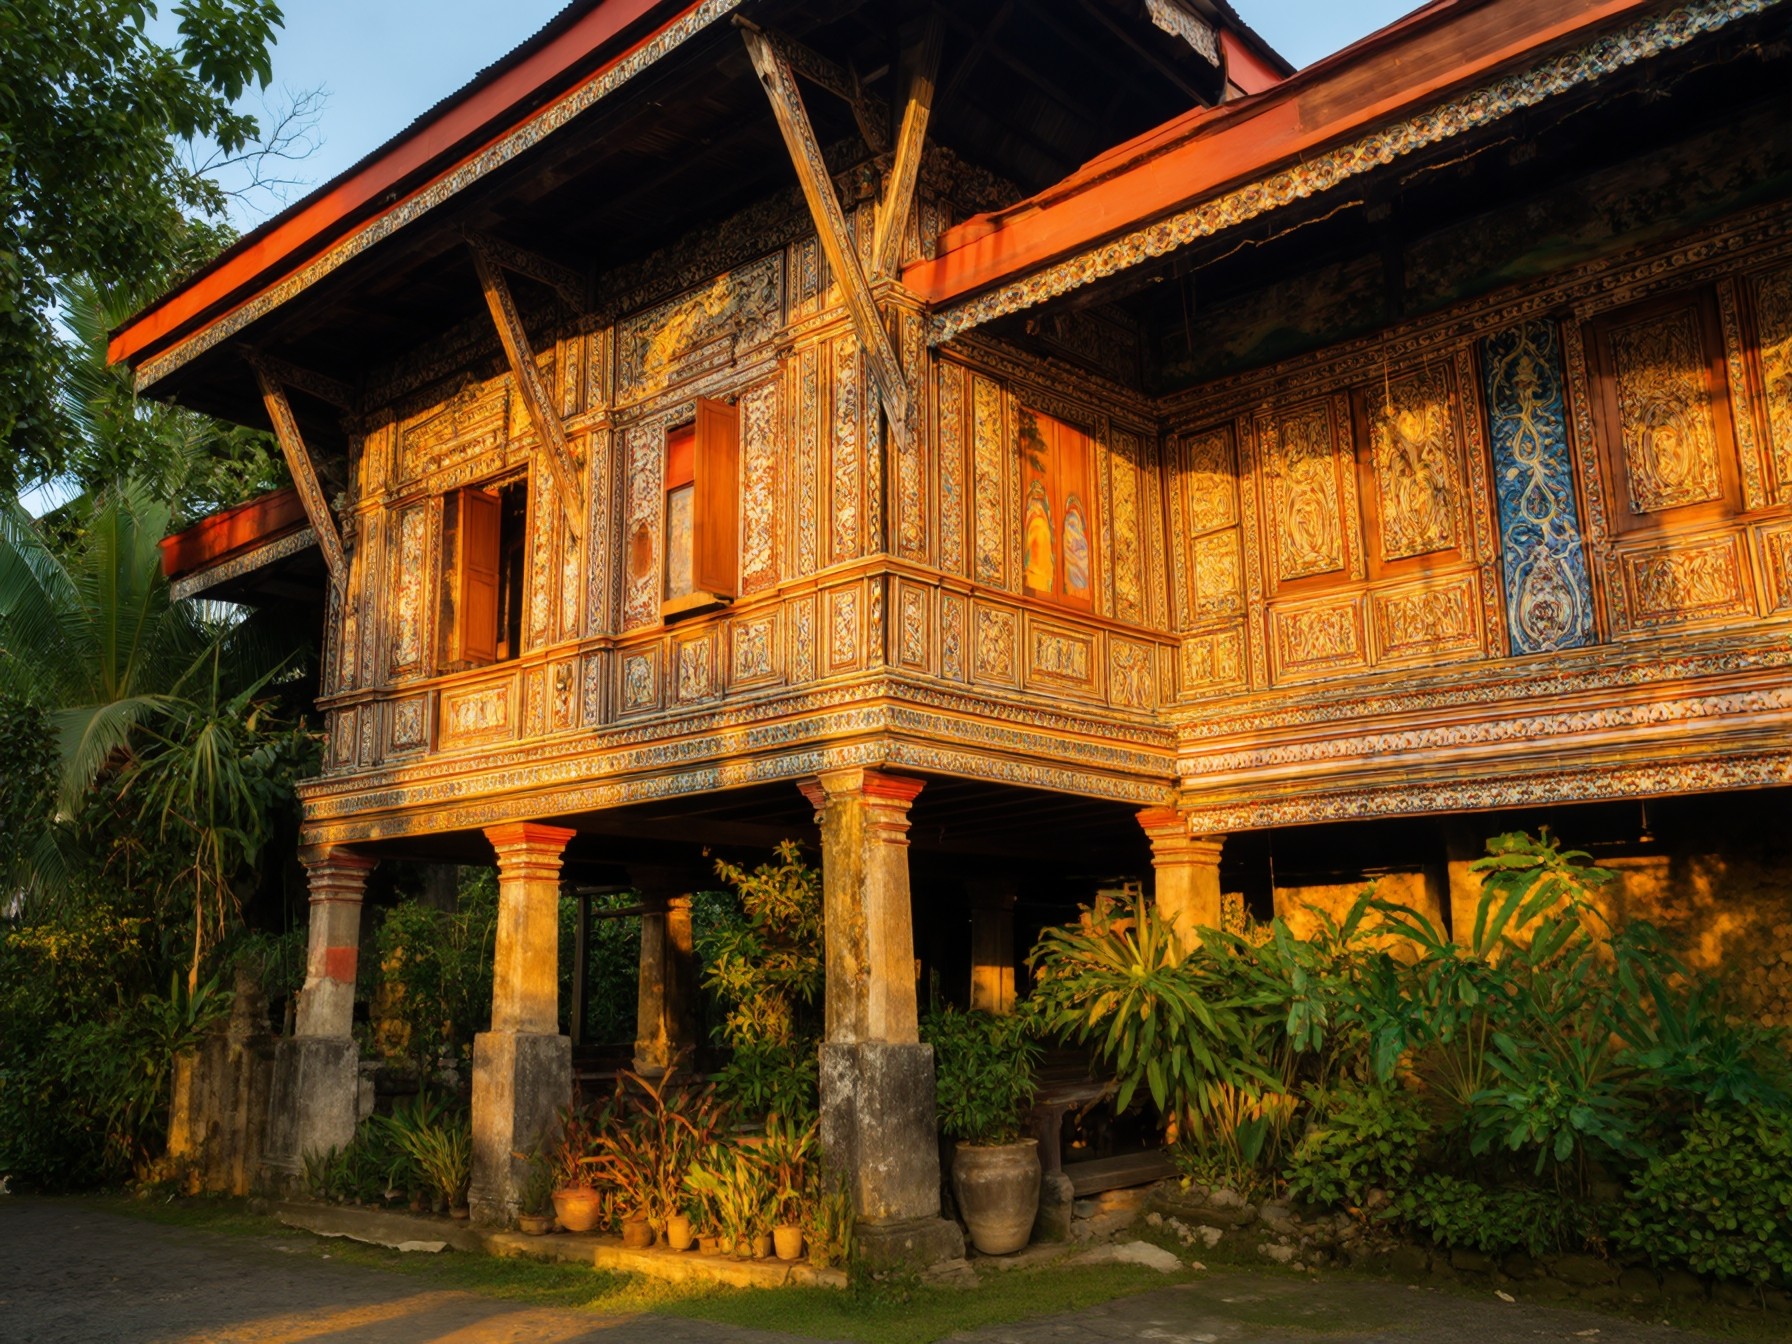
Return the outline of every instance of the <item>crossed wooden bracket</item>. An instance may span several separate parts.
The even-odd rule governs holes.
[[[864,349],[897,449],[906,450],[914,432],[909,390],[858,253],[848,233],[845,218],[796,82],[791,52],[808,50],[741,19],[736,19],[792,159],[822,247],[834,275],[840,283],[854,328]],[[930,20],[905,106],[889,185],[879,206],[871,253],[874,277],[894,274],[904,224],[912,206],[937,74],[941,44],[938,16]],[[810,63],[826,60],[809,52]]]
[[[506,266],[555,286],[576,285],[582,307],[583,283],[573,272],[518,249],[507,247],[484,235],[469,232],[467,239],[484,296],[509,364],[520,397],[542,444],[567,524],[575,540],[581,537],[584,501],[578,472],[565,431],[540,370],[503,271]]]

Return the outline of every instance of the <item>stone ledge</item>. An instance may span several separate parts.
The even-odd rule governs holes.
[[[624,1248],[618,1236],[561,1233],[536,1237],[516,1232],[483,1230],[458,1222],[391,1211],[283,1200],[270,1206],[270,1211],[280,1223],[324,1236],[337,1236],[402,1250],[439,1250],[447,1246],[460,1251],[580,1264],[600,1269],[639,1274],[674,1283],[711,1283],[740,1287],[765,1288],[787,1286],[845,1288],[847,1275],[840,1269],[818,1269],[804,1262],[737,1260],[730,1256],[674,1251],[661,1247],[639,1250]]]

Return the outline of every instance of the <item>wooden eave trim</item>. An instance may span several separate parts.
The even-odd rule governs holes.
[[[744,2],[740,0],[694,0],[653,31],[541,106],[536,101],[600,46],[663,4],[665,0],[606,0],[545,47],[406,136],[377,157],[246,239],[218,262],[119,328],[108,345],[108,361],[132,363],[141,390],[299,293],[352,258],[485,177]],[[406,181],[496,122],[503,127],[396,200]]]
[[[207,516],[158,542],[163,575],[171,581],[245,554],[307,525],[307,516],[296,488],[288,486]]]
[[[1543,19],[1508,38],[1497,20],[1512,4],[1439,7],[1396,25],[1386,46],[1371,45],[1358,63],[1324,62],[1257,96],[1191,114],[1137,139],[1130,162],[1122,148],[1103,156],[1057,186],[999,213],[972,219],[943,235],[937,255],[904,268],[902,282],[930,304],[946,309],[933,334],[941,340],[1006,312],[1016,311],[1182,245],[1173,226],[1186,223],[1195,236],[1206,236],[1381,166],[1411,149],[1366,144],[1452,90],[1471,97],[1495,72],[1528,58],[1541,70],[1543,50],[1661,6],[1657,0],[1594,0],[1567,18]],[[1778,5],[1781,0],[1695,0],[1582,47],[1586,60],[1562,57],[1556,82],[1524,106]],[[1480,15],[1494,22],[1497,33],[1474,59],[1443,66],[1427,54],[1427,41]],[[1420,137],[1427,145],[1493,122],[1511,110],[1496,106]],[[1347,104],[1318,122],[1311,117],[1328,90]],[[1182,215],[1228,206],[1226,219],[1184,221]],[[1106,247],[1129,252],[1125,261],[1085,255]],[[1556,11],[1548,0],[1528,0],[1539,13]],[[1038,274],[1058,262],[1063,274]]]

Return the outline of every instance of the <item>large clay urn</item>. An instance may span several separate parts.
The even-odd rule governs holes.
[[[961,1216],[966,1223],[972,1243],[980,1253],[988,1255],[1010,1254],[1028,1244],[1038,1209],[1042,1171],[1037,1152],[1037,1140],[1029,1138],[1014,1143],[988,1146],[958,1142],[952,1169],[953,1186]]]

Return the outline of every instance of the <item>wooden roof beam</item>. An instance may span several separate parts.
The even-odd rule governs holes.
[[[266,409],[307,517],[315,533],[333,586],[339,589],[346,583],[347,567],[339,532],[318,478],[313,461],[301,435],[281,380],[263,357],[252,353],[246,356],[256,376]]]
[[[588,306],[588,278],[579,271],[488,233],[469,230],[466,235],[491,261],[504,268],[551,288],[576,312],[583,312]]]
[[[349,414],[355,414],[358,409],[358,398],[354,388],[344,381],[300,366],[262,351],[255,351],[255,358],[263,368],[283,386],[305,393]]]
[[[481,237],[470,236],[468,240],[483,292],[518,391],[544,449],[568,527],[576,540],[583,534],[583,494],[569,444],[550,391],[543,382],[535,356],[499,262]]]
[[[865,352],[897,449],[906,449],[911,439],[911,404],[903,371],[883,323],[856,249],[849,236],[843,212],[789,64],[764,31],[737,17],[747,48],[785,140],[832,273],[841,286],[854,329]]]
[[[843,66],[788,35],[757,28],[772,49],[779,54],[791,70],[847,103],[867,145],[875,155],[883,153],[890,147],[884,110],[867,95],[856,71]]]
[[[873,277],[882,279],[896,273],[902,236],[913,201],[939,69],[943,30],[938,12],[932,12],[927,19],[902,118],[893,165],[885,196],[878,209],[872,253]]]

